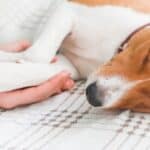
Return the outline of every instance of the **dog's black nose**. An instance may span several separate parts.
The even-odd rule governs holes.
[[[86,92],[87,99],[90,104],[96,107],[97,106],[101,106],[102,104],[101,103],[97,98],[97,87],[96,82],[95,82],[91,84],[87,87]]]

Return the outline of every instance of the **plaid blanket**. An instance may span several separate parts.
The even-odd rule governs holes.
[[[27,106],[9,111],[1,110],[0,115],[0,149],[5,150],[70,150],[79,150],[83,149],[90,150],[111,150],[109,149],[118,150],[146,150],[150,149],[150,115],[142,113],[135,113],[128,111],[105,111],[98,108],[94,108],[89,105],[86,100],[84,92],[85,88],[84,81],[77,83],[75,87],[71,91],[65,92],[60,95],[50,98],[46,101],[40,103]]]

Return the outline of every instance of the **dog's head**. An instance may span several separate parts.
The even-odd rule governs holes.
[[[150,38],[147,40],[143,39],[142,43],[139,44],[140,34],[133,43],[129,43],[130,46],[120,53],[115,56],[112,60],[104,65],[98,69],[94,75],[95,77],[94,81],[90,82],[86,90],[87,98],[90,104],[94,105],[95,106],[101,106],[105,108],[131,109],[135,111],[150,112]],[[150,37],[150,33],[148,36]]]

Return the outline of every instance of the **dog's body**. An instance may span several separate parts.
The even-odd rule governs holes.
[[[82,5],[70,2],[64,2],[56,11],[47,23],[46,27],[43,32],[31,48],[30,48],[25,52],[17,54],[9,54],[4,52],[0,52],[0,59],[4,61],[19,61],[23,59],[35,62],[49,63],[56,53],[58,49],[60,49],[59,60],[53,67],[59,68],[58,70],[50,67],[51,71],[54,75],[60,68],[63,70],[67,70],[71,72],[74,79],[87,78],[90,73],[95,70],[98,66],[103,64],[112,58],[116,54],[119,47],[124,40],[133,32],[138,28],[150,22],[150,16],[133,10],[128,8],[113,6],[105,6],[89,7]]]
[[[70,60],[80,73],[81,77],[85,78],[101,64],[106,62],[111,59],[116,52],[122,41],[124,41],[130,33],[134,31],[137,28],[150,21],[150,17],[145,15],[134,11],[127,8],[108,6],[95,7],[91,8],[76,4],[72,3],[69,3],[67,7],[72,10],[70,10],[74,14],[74,18],[72,18],[72,27],[69,32],[71,34],[69,36],[65,36],[66,38],[62,45],[64,50],[63,54]],[[70,17],[65,16],[68,18]]]
[[[4,61],[4,60],[13,61],[18,61],[18,59],[26,59],[31,61],[48,63],[56,53],[59,48],[63,48],[60,55],[60,62],[63,55],[63,61],[67,58],[67,62],[73,64],[73,67],[75,67],[78,73],[74,74],[73,76],[75,79],[86,78],[91,72],[97,68],[99,64],[102,64],[108,61],[116,52],[122,41],[124,41],[128,36],[132,32],[139,27],[149,22],[150,20],[149,15],[143,14],[132,10],[132,9],[120,7],[112,6],[105,6],[89,7],[82,5],[70,2],[65,2],[57,9],[52,18],[48,22],[46,27],[41,35],[33,45],[30,49],[25,52],[18,54],[10,54],[3,52],[0,53],[0,59]]]

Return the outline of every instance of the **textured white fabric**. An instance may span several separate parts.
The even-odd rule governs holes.
[[[8,0],[0,0],[0,44],[19,40],[24,39],[26,39],[32,42],[34,41],[34,40],[42,30],[47,20],[58,5],[64,1],[62,0]],[[29,86],[36,85],[48,79],[55,74],[61,71],[61,67],[54,67],[53,65],[49,64],[36,64],[26,63],[22,64],[10,63],[0,63],[0,91],[6,91]]]
[[[46,101],[41,103],[28,106],[10,111],[0,110],[0,149],[3,150],[150,150],[150,115],[142,113],[135,113],[128,111],[116,111],[112,112],[104,111],[98,108],[93,108],[88,104],[84,95],[84,84],[78,83],[76,87],[72,91],[66,92],[60,95],[53,97]]]

